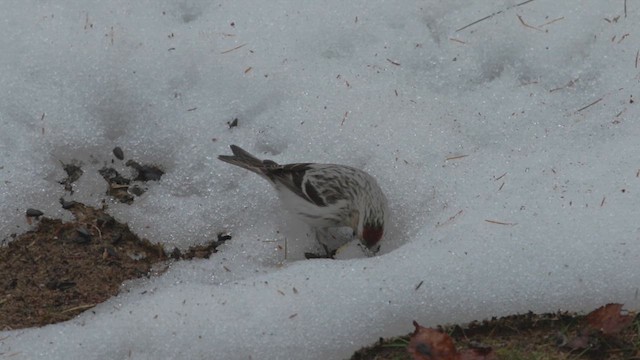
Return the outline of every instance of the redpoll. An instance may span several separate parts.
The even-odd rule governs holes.
[[[217,158],[223,161],[241,167],[256,173],[270,182],[275,188],[282,202],[287,209],[306,223],[317,230],[324,230],[331,227],[350,227],[354,233],[367,248],[376,253],[379,248],[379,243],[384,234],[385,218],[388,212],[386,197],[373,177],[361,170],[343,165],[303,163],[280,165],[270,160],[261,160],[237,146],[231,144],[232,156],[222,155]]]

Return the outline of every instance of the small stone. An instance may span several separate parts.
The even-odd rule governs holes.
[[[133,185],[133,186],[129,188],[129,192],[134,195],[137,196],[141,196],[145,191],[146,190],[136,185]]]
[[[36,209],[30,208],[26,210],[26,216],[29,217],[38,217],[43,215],[44,213],[41,211]]]
[[[124,158],[124,154],[122,149],[118,146],[117,146],[113,149],[113,153],[116,158],[120,160],[123,160]]]
[[[63,209],[67,210],[71,208],[78,203],[74,202],[76,201],[67,201],[62,198],[61,197],[60,202],[61,204]]]
[[[238,118],[234,118],[231,122],[227,122],[227,126],[228,125],[230,129],[238,126]]]
[[[226,233],[222,232],[224,233],[219,233],[217,237],[218,239],[216,240],[220,243],[222,243],[226,241],[231,240],[232,236],[228,233]]]
[[[151,165],[142,165],[132,160],[128,160],[125,165],[134,168],[138,172],[138,176],[133,180],[138,181],[144,181],[142,182],[151,181],[157,181],[161,179],[162,175],[164,175],[164,171],[159,168],[159,167]]]

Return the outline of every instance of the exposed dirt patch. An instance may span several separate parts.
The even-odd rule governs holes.
[[[12,329],[43,325],[66,320],[116,294],[123,281],[147,275],[152,265],[167,258],[161,247],[140,239],[128,229],[103,211],[90,208],[78,203],[71,203],[68,210],[73,211],[76,221],[65,223],[59,220],[44,218],[40,220],[35,230],[27,232],[0,249],[0,283],[3,293],[0,303],[0,329]]]
[[[475,322],[465,325],[440,326],[436,328],[452,337],[458,350],[462,352],[468,349],[489,348],[493,350],[493,356],[486,359],[523,360],[527,359],[548,360],[584,359],[601,360],[640,360],[640,317],[636,316],[633,324],[615,336],[606,336],[602,334],[592,334],[589,346],[585,349],[572,349],[571,342],[584,331],[588,316],[564,312],[538,315],[531,313]],[[375,344],[361,349],[353,354],[350,360],[408,360],[412,359],[407,350],[411,334],[388,339],[381,339]],[[468,359],[485,359],[474,357]]]
[[[176,251],[167,255],[161,246],[140,238],[130,231],[127,226],[118,222],[102,209],[94,209],[79,203],[67,202],[62,205],[74,214],[75,221],[64,223],[60,220],[45,218],[39,219],[35,229],[15,238],[0,249],[0,329],[14,329],[44,325],[67,320],[117,294],[123,282],[130,279],[149,276],[152,266],[170,259],[208,258],[222,241],[229,240],[228,236],[221,235],[217,241],[195,247],[182,254]]]
[[[29,223],[36,222],[35,229],[0,244],[0,329],[4,330],[46,325],[67,320],[117,294],[123,282],[130,279],[149,276],[154,265],[168,261],[208,258],[220,244],[232,238],[226,234],[219,234],[217,239],[191,248],[183,252],[176,249],[169,253],[165,252],[162,246],[140,238],[129,230],[128,226],[117,221],[105,212],[106,208],[95,209],[76,202],[60,199],[61,207],[73,213],[75,220],[70,222],[47,218],[38,209],[26,209],[26,218]],[[164,173],[160,166],[139,163],[130,159],[124,165],[134,170],[133,175],[128,177],[119,173],[115,167],[123,168],[115,159],[105,160],[105,164],[110,162],[113,166],[104,166],[97,171],[105,180],[105,196],[130,205],[154,182],[160,180]],[[75,183],[86,171],[79,160],[60,164],[67,176],[59,182],[70,195],[74,194]],[[119,162],[125,159],[124,151],[117,146],[112,153]]]

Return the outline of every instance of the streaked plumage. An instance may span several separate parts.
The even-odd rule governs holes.
[[[236,145],[231,145],[232,155],[220,155],[218,159],[254,172],[266,179],[274,186],[285,207],[312,227],[318,229],[346,226],[351,227],[362,243],[375,252],[384,233],[385,219],[387,215],[387,199],[375,179],[365,172],[349,166],[330,164],[299,163],[282,165],[270,160],[260,160]]]

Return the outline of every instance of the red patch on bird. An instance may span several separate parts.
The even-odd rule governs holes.
[[[365,245],[369,248],[374,247],[381,239],[385,230],[381,227],[363,227],[362,239]]]

